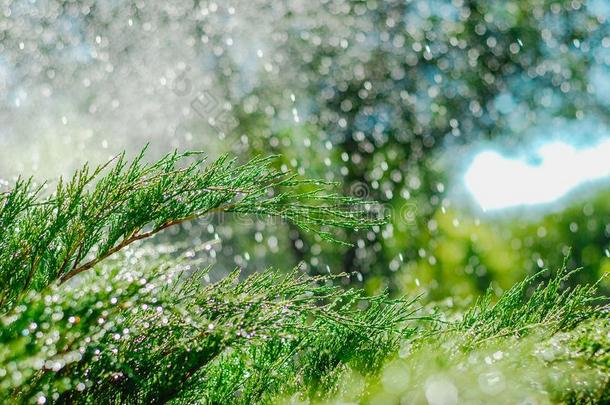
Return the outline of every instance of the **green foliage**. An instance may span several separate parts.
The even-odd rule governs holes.
[[[397,247],[390,252],[394,258],[402,253],[404,260],[397,271],[390,275],[398,280],[398,289],[403,293],[416,293],[420,290],[415,282],[416,278],[426,289],[426,299],[430,301],[441,300],[449,296],[463,299],[484,294],[490,284],[498,291],[507,290],[514,284],[546,267],[552,269],[560,268],[564,258],[568,255],[568,268],[584,268],[565,281],[573,286],[585,283],[593,283],[610,270],[610,258],[605,254],[610,245],[610,234],[606,229],[608,221],[604,220],[610,213],[610,195],[607,191],[591,194],[578,195],[560,204],[567,204],[565,208],[560,207],[545,215],[537,212],[520,214],[510,213],[505,216],[484,215],[472,217],[468,211],[456,207],[436,212],[430,223],[434,225],[428,233],[419,237],[408,234],[402,235],[395,232],[394,237]],[[405,247],[410,244],[427,249],[425,255],[408,261]],[[607,295],[610,291],[610,285],[606,277],[599,286],[601,292]],[[548,280],[553,274],[552,270],[539,277]]]
[[[402,343],[394,358],[386,362],[380,372],[356,383],[363,388],[356,392],[348,387],[355,383],[349,371],[336,390],[342,393],[334,399],[346,402],[435,404],[440,403],[551,403],[606,404],[610,394],[610,364],[608,364],[610,307],[591,305],[600,299],[596,294],[596,286],[579,287],[572,290],[563,290],[559,287],[574,273],[563,270],[546,284],[540,284],[537,277],[529,278],[511,288],[493,304],[491,293],[480,300],[457,321],[434,322],[420,329],[419,333]]]
[[[19,179],[11,191],[0,196],[0,310],[9,307],[19,295],[32,288],[37,290],[58,279],[63,282],[84,271],[132,243],[149,237],[169,227],[213,213],[228,212],[280,217],[293,223],[299,228],[319,234],[324,239],[335,241],[328,227],[367,227],[382,222],[367,214],[364,209],[352,209],[363,203],[356,199],[323,193],[324,182],[298,179],[293,175],[272,169],[273,158],[256,158],[240,166],[225,156],[202,169],[203,159],[200,152],[172,153],[152,164],[143,163],[143,151],[129,164],[124,154],[93,170],[86,166],[69,181],[60,180],[54,192],[48,197],[41,197],[44,186],[35,186],[32,180]]]
[[[151,244],[125,249],[132,243],[190,219],[220,211],[279,216],[333,241],[328,227],[352,228],[379,224],[364,211],[351,209],[362,202],[322,192],[323,183],[300,180],[269,168],[270,159],[257,159],[239,166],[223,157],[201,171],[199,154],[172,154],[151,165],[142,163],[143,155],[128,165],[123,155],[90,173],[86,167],[47,198],[32,181],[19,180],[10,192],[3,194],[0,265],[4,305],[0,321],[0,401],[4,403],[176,403],[318,403],[342,401],[380,403],[457,403],[461,401],[512,403],[523,401],[603,404],[609,399],[609,312],[597,292],[597,285],[565,288],[574,272],[561,271],[544,283],[542,273],[518,283],[497,299],[491,290],[464,313],[442,313],[441,309],[418,306],[418,299],[391,299],[387,293],[367,297],[363,291],[339,286],[349,274],[308,277],[298,268],[286,273],[271,269],[242,278],[237,270],[211,284],[210,270],[190,254],[180,255],[172,248]],[[179,163],[194,157],[195,161],[180,167]]]
[[[471,344],[477,344],[480,339],[490,339],[506,336],[520,336],[527,333],[528,329],[537,328],[545,328],[550,334],[560,330],[572,328],[583,320],[593,318],[598,310],[591,305],[600,300],[596,295],[596,285],[583,286],[579,285],[573,288],[561,288],[563,284],[578,271],[566,272],[565,267],[546,284],[542,283],[535,284],[544,272],[540,272],[516,284],[499,299],[497,303],[491,305],[495,294],[491,291],[477,301],[473,307],[466,311],[458,328],[461,332],[467,334]]]
[[[332,277],[309,278],[299,274],[298,270],[285,274],[270,270],[251,276],[239,283],[237,271],[214,284],[203,281],[207,271],[184,272],[191,264],[174,264],[166,257],[153,261],[141,258],[135,266],[128,259],[101,268],[97,273],[84,272],[78,283],[54,284],[39,293],[32,292],[2,319],[0,396],[2,400],[34,401],[41,396],[58,401],[74,401],[88,403],[162,403],[172,399],[184,401],[191,395],[223,402],[243,385],[253,390],[244,394],[244,403],[271,394],[285,383],[284,375],[260,374],[259,368],[271,367],[294,371],[293,356],[301,356],[299,368],[308,375],[310,386],[342,364],[366,365],[370,369],[378,368],[383,357],[395,349],[398,340],[409,332],[401,325],[413,315],[412,302],[392,301],[385,297],[365,298],[360,291],[345,291],[331,284]],[[230,364],[248,359],[251,378],[236,379],[240,364]],[[322,341],[326,348],[324,358],[316,348]],[[365,303],[367,309],[357,310],[357,305]],[[230,379],[218,377],[230,373]]]

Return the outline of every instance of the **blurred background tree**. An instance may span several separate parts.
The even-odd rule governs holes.
[[[227,150],[245,157],[281,153],[280,167],[339,182],[345,193],[382,202],[391,220],[387,226],[352,235],[353,248],[331,245],[288,226],[261,219],[227,217],[168,233],[161,238],[182,239],[186,246],[219,240],[205,255],[226,271],[237,265],[253,272],[271,264],[285,269],[303,260],[309,272],[355,272],[351,280],[373,293],[388,287],[395,293],[424,292],[431,300],[480,294],[491,285],[499,292],[538,268],[559,266],[571,247],[570,264],[587,268],[580,276],[593,280],[609,268],[610,210],[607,185],[540,209],[518,208],[492,216],[481,211],[463,189],[462,175],[477,151],[491,146],[512,155],[530,151],[539,143],[559,138],[583,145],[608,136],[610,97],[610,9],[604,1],[464,1],[226,1],[179,1],[169,3],[89,1],[6,2],[0,26],[1,51],[0,64],[0,175],[8,178],[21,173],[46,178],[69,172],[85,161],[100,161],[123,149],[135,151],[150,141],[152,159],[172,148],[200,148],[214,156]]]

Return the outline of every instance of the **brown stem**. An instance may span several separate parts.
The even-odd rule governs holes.
[[[80,266],[74,268],[59,278],[59,283],[61,284],[81,273],[92,268],[100,262],[129,245],[139,240],[146,239],[172,226],[187,222],[215,212],[226,211],[232,208],[236,204],[229,204],[209,210],[203,213],[194,214],[186,217],[166,222],[156,228],[144,233],[136,233],[125,239],[120,243],[100,256]]]

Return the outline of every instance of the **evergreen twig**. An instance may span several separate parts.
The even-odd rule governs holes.
[[[328,231],[329,227],[351,228],[371,226],[384,223],[362,208],[353,209],[365,203],[356,199],[323,193],[328,183],[318,181],[302,180],[273,168],[273,157],[257,158],[240,165],[224,156],[202,168],[204,158],[201,152],[172,153],[152,164],[143,163],[144,149],[130,164],[122,153],[92,171],[87,165],[67,181],[60,179],[55,191],[48,197],[41,196],[44,186],[35,186],[32,180],[18,179],[11,191],[0,197],[0,308],[9,308],[18,296],[32,288],[40,289],[54,280],[65,282],[133,243],[150,237],[172,226],[216,213],[231,212],[280,217],[292,222],[300,228],[317,233],[320,237],[341,243]]]

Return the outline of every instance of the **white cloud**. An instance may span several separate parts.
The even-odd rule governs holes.
[[[544,145],[537,150],[541,162],[537,164],[528,163],[525,158],[508,158],[492,150],[483,151],[474,158],[464,177],[465,185],[477,202],[485,210],[494,210],[518,206],[551,203],[566,195],[577,187],[585,183],[610,177],[610,138],[592,147],[578,149],[564,142],[552,142]]]

